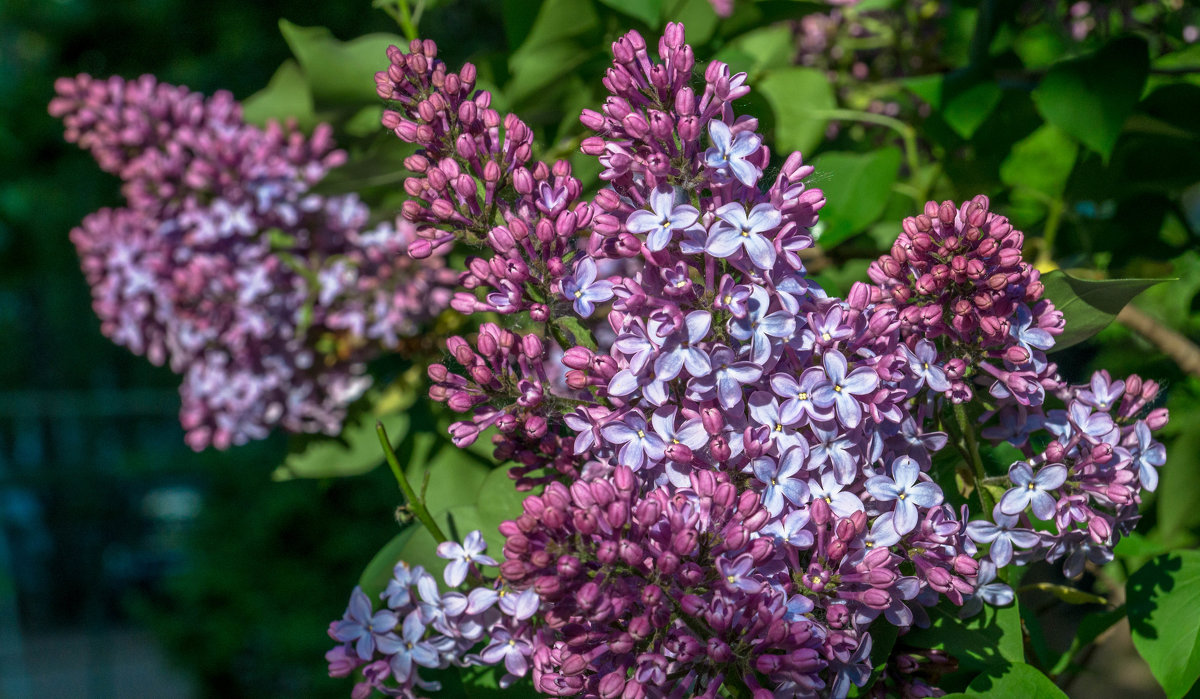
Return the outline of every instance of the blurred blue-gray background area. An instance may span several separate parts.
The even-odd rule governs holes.
[[[122,205],[117,178],[100,172],[87,154],[62,141],[61,125],[46,112],[56,77],[84,72],[99,76],[152,74],[207,94],[226,88],[241,100],[262,87],[289,53],[276,24],[282,16],[298,24],[327,26],[340,38],[396,29],[387,16],[364,2],[299,3],[234,0],[3,0],[0,11],[0,697],[348,696],[349,684],[325,676],[326,625],[340,614],[362,567],[389,536],[394,488],[381,472],[339,483],[270,482],[287,446],[284,436],[225,452],[191,453],[178,423],[177,377],[103,338],[68,234],[90,210]]]

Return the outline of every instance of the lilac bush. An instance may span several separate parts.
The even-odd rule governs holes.
[[[453,274],[435,257],[417,264],[404,254],[415,238],[413,225],[405,220],[374,222],[367,207],[353,195],[323,196],[310,191],[329,171],[344,162],[345,154],[334,148],[329,127],[322,125],[307,137],[292,126],[272,123],[264,129],[243,122],[240,105],[224,91],[209,98],[146,76],[134,81],[81,76],[59,79],[49,112],[64,121],[66,138],[92,154],[101,168],[121,178],[127,206],[93,213],[71,235],[92,291],[94,307],[106,336],[156,364],[165,363],[182,376],[180,418],[192,448],[225,447],[264,437],[275,425],[294,432],[339,433],[348,405],[371,385],[364,363],[417,332],[421,322],[448,304]]]
[[[945,653],[874,655],[875,639],[929,625],[931,607],[950,605],[967,614],[1014,601],[1006,569],[1036,560],[1058,562],[1069,577],[1107,558],[1136,521],[1142,489],[1153,489],[1165,454],[1152,435],[1168,421],[1164,408],[1149,410],[1159,387],[1134,375],[1118,382],[1102,372],[1087,386],[1067,385],[1047,356],[1065,323],[1022,253],[1023,235],[981,195],[961,204],[932,202],[902,223],[896,243],[843,298],[831,296],[807,274],[802,252],[810,247],[825,195],[804,182],[814,171],[797,151],[774,161],[754,118],[733,108],[751,87],[721,61],[698,67],[680,24],[669,24],[654,57],[638,32],[619,38],[604,83],[610,94],[600,111],[584,110],[582,153],[599,159],[603,187],[589,199],[567,162],[533,162],[532,131],[515,115],[500,116],[469,65],[451,73],[428,40],[388,50],[389,67],[375,76],[387,129],[422,149],[408,159],[404,218],[416,226],[408,254],[426,260],[459,242],[472,248],[451,305],[462,314],[490,313],[475,339],[451,337],[446,363],[429,366],[430,396],[464,417],[449,428],[455,445],[466,448],[486,432],[525,497],[520,515],[502,523],[503,557],[486,557],[479,532],[439,546],[450,592],[439,592],[431,574],[399,563],[379,613],[356,591],[345,619],[332,626],[331,674],[362,673],[355,692],[412,696],[435,687],[418,668],[504,664],[503,687],[526,675],[543,695],[599,697],[843,697],[870,684],[877,664],[889,666],[867,693],[939,696],[931,680],[951,665]],[[987,474],[978,439],[1022,453],[1005,476]],[[962,491],[934,467],[934,457],[951,445],[960,452]]]

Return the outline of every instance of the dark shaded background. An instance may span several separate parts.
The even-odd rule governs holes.
[[[392,20],[365,1],[312,3],[231,0],[5,0],[0,7],[0,416],[0,696],[318,696],[346,697],[348,684],[326,678],[321,655],[330,645],[323,628],[340,613],[363,565],[392,533],[386,525],[396,501],[385,471],[349,481],[271,483],[269,475],[282,459],[286,442],[281,436],[227,452],[191,453],[178,423],[178,377],[102,337],[68,232],[91,210],[122,204],[117,178],[101,172],[89,156],[61,139],[61,125],[46,113],[56,77],[84,72],[133,78],[144,73],[209,94],[226,88],[241,100],[263,87],[289,52],[276,26],[281,17],[303,26],[323,25],[345,40],[371,31],[399,32]],[[454,34],[462,52],[488,43],[487,35],[465,42],[466,26],[498,26],[483,1],[428,13],[422,29],[434,35]],[[163,675],[160,648],[178,668]]]

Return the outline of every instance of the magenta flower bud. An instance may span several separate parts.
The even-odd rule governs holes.
[[[968,576],[973,576],[977,575],[979,567],[979,562],[969,556],[961,554],[954,557],[953,563],[954,569],[959,575]]]
[[[709,451],[713,458],[718,462],[724,462],[729,460],[732,456],[732,452],[727,440],[724,436],[717,436],[710,439],[708,445]]]
[[[634,235],[627,232],[618,234],[614,251],[621,257],[629,258],[641,255],[642,241]]]
[[[574,577],[582,571],[582,564],[576,556],[564,555],[559,557],[556,567],[557,574],[564,579],[569,579]]]
[[[543,340],[539,336],[532,334],[523,336],[522,341],[522,350],[525,356],[531,359],[539,359],[544,355],[545,349]]]
[[[1164,407],[1152,409],[1145,419],[1146,425],[1153,431],[1161,430],[1168,423],[1169,417],[1168,409]]]
[[[427,259],[433,254],[433,246],[430,241],[423,239],[417,239],[410,242],[407,251],[408,255],[414,259]]]
[[[618,465],[613,472],[613,482],[618,492],[623,494],[627,494],[633,492],[637,484],[633,471],[628,467],[624,465]]]
[[[528,437],[535,439],[540,438],[546,434],[548,429],[548,421],[543,417],[538,415],[534,415],[527,418],[525,424],[525,432]]]
[[[686,594],[680,600],[680,605],[683,613],[689,616],[698,616],[707,606],[706,602],[701,598],[694,594]]]
[[[514,168],[512,175],[512,181],[514,189],[520,194],[525,195],[530,195],[534,190],[535,186],[535,182],[529,171],[523,167]]]
[[[838,629],[845,628],[850,619],[851,615],[845,604],[830,604],[826,611],[826,620],[830,627]]]
[[[538,577],[534,583],[534,589],[540,597],[546,598],[555,596],[561,592],[562,586],[560,579],[552,575]]]
[[[1012,345],[1007,348],[1004,353],[1005,360],[1017,364],[1025,364],[1031,357],[1030,353],[1026,348],[1019,345]]]
[[[669,576],[674,575],[679,568],[680,562],[680,557],[670,550],[659,555],[656,561],[655,565],[658,571],[665,575]]]
[[[722,412],[715,405],[709,404],[701,408],[700,413],[702,424],[707,433],[711,435],[719,435],[724,430],[725,422]]]
[[[1144,380],[1140,393],[1142,399],[1148,402],[1153,401],[1157,396],[1161,386],[1155,381],[1151,380]]]
[[[693,457],[692,451],[687,445],[680,443],[672,443],[667,446],[665,453],[667,458],[676,463],[685,464],[690,463]]]
[[[1053,441],[1045,449],[1044,454],[1048,463],[1056,463],[1061,461],[1064,457],[1066,453],[1066,447],[1057,441]]]
[[[1125,379],[1125,395],[1140,395],[1142,389],[1143,381],[1141,377],[1135,374]]]
[[[537,322],[546,322],[549,317],[549,312],[548,307],[544,304],[532,304],[529,310],[531,319]]]
[[[709,658],[716,663],[728,663],[732,661],[734,656],[732,650],[726,643],[719,639],[715,638],[710,638],[707,643],[706,651]]]
[[[506,560],[499,566],[500,572],[504,579],[514,582],[522,581],[526,577],[525,564],[519,560]]]
[[[601,679],[598,687],[598,691],[601,699],[618,699],[624,691],[626,684],[626,672],[623,670],[619,670],[608,673]]]

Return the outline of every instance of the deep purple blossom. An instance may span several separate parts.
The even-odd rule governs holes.
[[[750,361],[737,361],[733,351],[724,346],[717,346],[710,354],[712,370],[708,375],[692,379],[689,383],[689,389],[702,398],[716,398],[725,409],[730,409],[742,402],[743,391],[742,386],[758,381],[763,371],[762,367]]]
[[[370,658],[377,647],[384,653],[390,653],[400,646],[400,641],[393,632],[397,625],[398,619],[395,613],[385,608],[374,613],[370,600],[360,587],[356,586],[352,593],[349,606],[342,621],[336,623],[332,634],[336,640],[355,643],[355,651],[360,658]]]
[[[794,315],[782,309],[768,313],[770,302],[766,289],[755,284],[752,288],[746,314],[731,323],[730,334],[743,343],[743,347],[749,345],[750,360],[762,365],[770,357],[773,339],[785,338],[794,333],[796,325]]]

